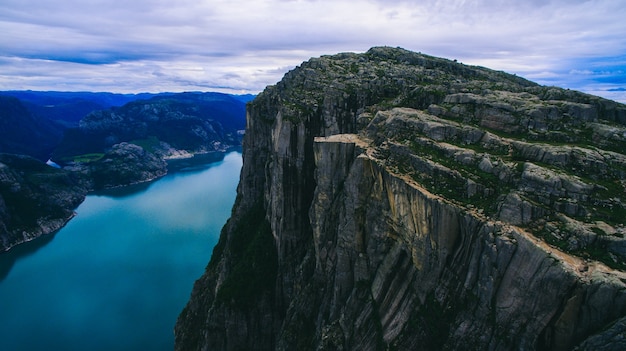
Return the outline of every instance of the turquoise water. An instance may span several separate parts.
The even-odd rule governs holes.
[[[176,319],[189,297],[194,281],[202,274],[234,202],[241,164],[241,154],[233,152],[226,155],[223,160],[202,165],[179,162],[176,166],[178,170],[153,183],[89,196],[76,210],[77,216],[55,235],[16,247],[8,253],[0,255],[0,350],[172,350],[174,343],[173,329]]]

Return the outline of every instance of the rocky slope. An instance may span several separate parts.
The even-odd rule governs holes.
[[[37,160],[27,156],[0,154],[0,251],[5,251],[16,245],[36,238],[42,235],[52,233],[61,228],[74,214],[73,210],[83,201],[88,189],[81,179],[72,173],[51,167]]]
[[[512,75],[393,48],[374,48],[363,54],[342,54],[312,59],[290,72],[276,86],[270,86],[249,105],[243,165],[236,204],[204,275],[196,282],[191,297],[176,325],[176,350],[372,350],[449,349],[524,350],[623,349],[626,315],[625,187],[626,106],[579,92],[541,86]]]
[[[167,174],[167,164],[165,160],[154,153],[147,151],[142,147],[131,143],[122,142],[114,145],[105,154],[95,154],[90,158],[83,162],[76,162],[64,168],[65,169],[80,174],[88,188],[91,190],[97,190],[120,187],[135,184],[151,181]]]

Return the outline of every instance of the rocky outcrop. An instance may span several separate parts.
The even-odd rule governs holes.
[[[491,350],[592,349],[598,345],[620,346],[626,312],[626,275],[624,271],[624,145],[626,106],[577,92],[541,86],[512,75],[392,48],[374,48],[364,54],[343,54],[312,59],[290,72],[275,86],[270,86],[249,105],[243,165],[236,203],[204,275],[198,280],[176,326],[177,350],[288,350],[487,349]]]
[[[98,156],[89,162],[75,163],[65,169],[82,174],[88,183],[90,189],[97,190],[102,189],[119,187],[151,181],[164,175],[167,173],[167,163],[160,157],[145,150],[140,146],[130,143],[123,142],[115,145],[106,153]]]
[[[42,235],[52,233],[63,227],[68,220],[72,218],[74,214],[73,210],[83,201],[88,189],[83,181],[76,175],[63,170],[53,168],[31,157],[6,154],[0,154],[0,251],[5,251],[18,244],[32,240]]]

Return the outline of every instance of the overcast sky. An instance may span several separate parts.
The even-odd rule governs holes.
[[[341,52],[363,52],[373,46],[398,46],[411,50],[516,74],[539,83],[575,89],[626,102],[626,0],[578,0],[440,0],[168,0],[0,0],[0,90],[110,91],[126,93],[175,91],[222,91],[232,93],[258,93],[267,85],[276,83],[289,70],[312,57]]]

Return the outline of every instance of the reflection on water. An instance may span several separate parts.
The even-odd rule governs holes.
[[[0,283],[4,280],[17,260],[30,256],[53,240],[55,233],[52,233],[38,238],[32,241],[15,246],[8,252],[0,253]]]
[[[241,164],[241,153],[210,155],[205,159],[187,160],[173,167],[170,174],[153,183],[91,194],[76,210],[77,216],[55,235],[46,236],[14,248],[0,258],[0,350],[173,350],[173,325],[189,296],[193,283],[202,273],[234,202]],[[207,160],[219,160],[207,166]]]

